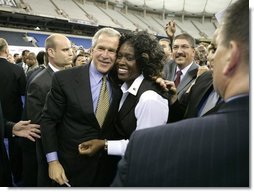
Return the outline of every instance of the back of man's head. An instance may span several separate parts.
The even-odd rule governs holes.
[[[229,44],[229,42],[233,40],[238,42],[241,47],[239,47],[243,50],[242,52],[246,63],[249,63],[249,1],[247,0],[238,0],[227,9],[225,13],[222,25],[222,31],[224,39],[223,43],[225,44]]]

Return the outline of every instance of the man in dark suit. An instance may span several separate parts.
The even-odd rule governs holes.
[[[72,62],[72,53],[69,40],[66,36],[58,34],[52,34],[46,39],[45,44],[46,54],[47,68],[43,70],[33,78],[28,86],[27,91],[26,108],[27,118],[31,119],[32,122],[40,124],[41,116],[46,97],[50,89],[52,80],[53,73],[60,70],[63,70],[66,65],[70,65]],[[24,158],[26,161],[23,166],[24,166],[24,185],[32,187],[39,186],[52,186],[52,181],[48,177],[48,169],[46,159],[44,154],[42,151],[42,147],[41,140],[36,140],[36,145],[28,140],[23,138],[23,148]]]
[[[27,72],[28,66],[26,63],[26,60],[28,55],[30,51],[26,49],[24,50],[23,50],[21,55],[22,57],[22,59],[20,63],[15,63],[19,66],[22,67],[25,73]]]
[[[2,103],[2,108],[5,119],[9,121],[16,122],[20,121],[22,116],[23,106],[22,98],[25,94],[26,82],[26,78],[24,72],[21,67],[12,64],[7,61],[7,59],[9,52],[8,44],[4,38],[0,38],[0,95],[0,99]],[[9,146],[9,150],[11,165],[12,172],[14,177],[14,181],[18,186],[21,182],[22,166],[22,155],[20,147],[18,143],[19,138],[8,138]]]
[[[0,186],[3,187],[3,186],[8,187],[12,186],[11,170],[10,168],[9,161],[6,150],[4,142],[4,138],[5,134],[7,135],[11,135],[11,129],[7,128],[5,125],[4,121],[1,106],[1,102],[0,104],[0,165],[1,163],[0,170]],[[8,133],[6,132],[9,131]]]
[[[13,186],[12,181],[11,175],[11,171],[8,157],[4,142],[4,138],[10,138],[16,136],[24,137],[29,139],[34,142],[36,138],[41,137],[37,134],[40,133],[39,126],[39,125],[34,124],[30,124],[30,121],[21,121],[15,124],[14,122],[6,121],[5,121],[3,116],[1,102],[0,103],[0,166],[0,186],[3,187],[9,187]]]
[[[52,81],[52,86],[48,95],[41,119],[41,127],[43,148],[49,164],[49,177],[54,181],[62,185],[67,182],[72,186],[109,186],[112,181],[115,174],[118,157],[109,157],[103,149],[93,157],[88,157],[80,155],[78,151],[78,145],[85,141],[93,139],[114,139],[114,129],[113,122],[118,109],[118,105],[121,95],[119,87],[112,82],[111,78],[108,74],[114,64],[119,41],[120,33],[113,29],[109,28],[101,28],[94,36],[92,40],[92,59],[90,64],[83,66],[65,70],[54,73]],[[110,100],[109,110],[102,125],[99,124],[95,115],[100,91],[104,75],[106,77]]]
[[[249,5],[247,0],[240,0],[231,5],[225,12],[224,19],[215,42],[217,48],[213,57],[214,68],[213,73],[213,84],[216,91],[223,98],[225,103],[214,113],[198,118],[189,119],[151,129],[142,130],[134,132],[130,140],[125,156],[119,163],[119,169],[112,186],[141,186],[202,187],[208,186],[215,187],[249,187],[249,30],[247,30],[249,25]]]

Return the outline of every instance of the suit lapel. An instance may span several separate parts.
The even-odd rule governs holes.
[[[173,63],[170,63],[169,68],[169,73],[168,80],[173,81],[174,81],[175,76],[176,72],[176,70],[177,66],[175,62],[171,62]]]
[[[179,92],[185,88],[194,78],[196,78],[197,71],[198,67],[194,62],[192,65],[191,63],[191,66],[181,81],[178,87],[177,88],[177,92]]]
[[[86,113],[93,112],[93,103],[91,91],[89,73],[89,66],[91,65],[87,65],[80,67],[78,74],[75,74],[74,79],[75,77],[75,82],[73,86],[75,92],[77,96],[79,102],[83,111],[84,111],[88,112]]]

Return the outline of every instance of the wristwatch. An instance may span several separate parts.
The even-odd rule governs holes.
[[[104,141],[105,142],[104,145],[104,150],[107,151],[108,151],[108,142],[106,138]]]

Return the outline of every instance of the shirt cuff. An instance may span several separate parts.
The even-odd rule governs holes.
[[[47,161],[48,163],[52,161],[58,160],[57,152],[50,152],[52,153],[47,153],[46,155]]]
[[[123,156],[125,154],[125,150],[126,150],[129,140],[117,140],[115,141],[108,141],[108,155],[114,155]]]

